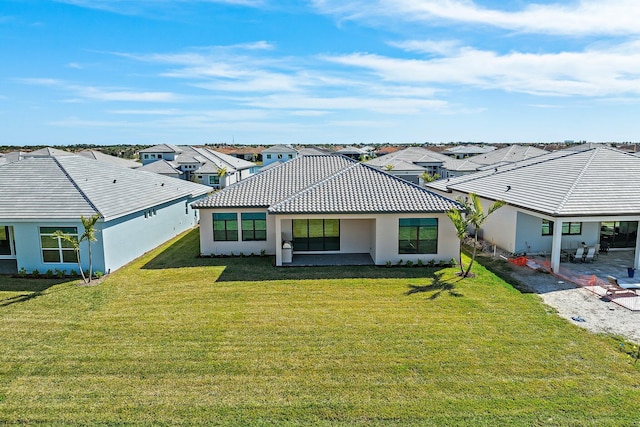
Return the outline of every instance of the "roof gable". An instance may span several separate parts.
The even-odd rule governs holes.
[[[453,201],[396,177],[342,156],[327,155],[323,156],[306,156],[291,160],[226,188],[201,201],[196,202],[193,206],[197,208],[258,207],[266,207],[272,213],[329,213],[396,212],[441,212],[458,205]]]

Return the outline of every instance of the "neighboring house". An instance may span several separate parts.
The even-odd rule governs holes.
[[[509,204],[492,214],[483,227],[482,234],[484,239],[509,252],[550,253],[552,270],[558,271],[562,249],[571,249],[584,242],[590,246],[606,244],[613,248],[626,248],[635,249],[635,268],[640,268],[640,242],[638,238],[638,223],[640,216],[640,161],[638,157],[607,147],[578,150],[562,150],[527,159],[517,163],[501,166],[456,178],[428,183],[429,188],[451,198],[465,197],[470,193],[476,193],[487,206],[497,200],[504,200]]]
[[[141,163],[128,159],[126,159],[106,154],[96,150],[84,150],[75,154],[98,161],[110,164],[129,168],[134,169],[141,167]]]
[[[322,155],[324,155],[333,154],[334,152],[329,150],[323,149],[316,147],[303,147],[298,150],[298,156]]]
[[[292,261],[287,258],[286,245],[291,240],[293,245],[293,258],[300,254],[368,254],[373,263],[380,265],[389,262],[408,261],[449,260],[458,256],[459,244],[455,228],[445,213],[448,209],[459,206],[456,202],[356,161],[337,155],[299,157],[274,167],[194,203],[193,207],[200,210],[200,251],[202,255],[267,253],[274,254],[277,267]]]
[[[200,183],[216,188],[222,188],[247,178],[255,173],[258,169],[256,164],[222,153],[204,147],[178,146],[167,144],[160,144],[140,151],[141,160],[145,170],[153,170],[146,166],[164,159],[171,167],[180,171],[182,179]],[[165,170],[173,177],[176,172],[169,171],[164,165],[161,170]]]
[[[405,149],[393,152],[373,159],[366,162],[367,165],[377,168],[416,184],[420,183],[420,176],[424,173],[431,175],[437,174],[442,178],[445,174],[446,165],[454,160],[447,156],[437,152],[421,147],[410,147]]]
[[[237,158],[252,162],[257,162],[262,161],[262,154],[261,154],[265,147],[257,146],[259,147],[247,146],[248,147],[241,146],[243,147],[238,147],[233,151],[227,154],[231,155]]]
[[[276,145],[265,149],[262,151],[262,155],[263,167],[271,164],[277,162],[285,162],[294,159],[298,157],[298,151],[290,146],[286,145]]]
[[[50,157],[33,157],[0,166],[0,259],[3,265],[11,264],[14,272],[21,268],[32,271],[62,270],[68,272],[78,269],[74,251],[65,241],[53,238],[52,234],[57,230],[76,235],[83,234],[81,215],[88,217],[99,214],[97,241],[92,243],[93,268],[106,273],[120,267],[198,223],[198,212],[190,207],[191,203],[205,196],[211,191],[209,187],[181,180],[100,162],[76,155]],[[85,241],[81,246],[82,269],[88,269],[88,247]]]
[[[335,151],[335,153],[357,160],[367,159],[373,156],[374,152],[374,148],[370,147],[361,148],[353,146],[348,146]]]
[[[457,145],[453,147],[445,149],[442,153],[457,159],[461,159],[478,155],[485,154],[496,149],[496,147],[488,145],[476,144],[472,144],[468,145]]]

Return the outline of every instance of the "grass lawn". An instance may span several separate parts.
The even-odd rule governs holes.
[[[0,278],[0,424],[91,425],[466,425],[529,425],[615,426],[640,424],[640,366],[620,350],[619,339],[594,335],[558,317],[533,294],[524,294],[477,264],[474,279],[457,280],[454,269],[361,267],[273,268],[271,257],[199,259],[197,229],[145,256],[117,272],[97,286],[78,286],[77,281],[63,282]]]

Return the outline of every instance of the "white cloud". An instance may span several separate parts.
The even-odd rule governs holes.
[[[441,21],[467,23],[495,27],[518,32],[580,36],[591,35],[621,35],[640,34],[640,9],[636,0],[584,0],[543,4],[530,3],[516,11],[510,11],[486,8],[470,0],[379,0],[375,1],[355,0],[350,1],[338,0],[317,0],[312,3],[323,13],[335,15],[343,19],[361,20],[385,17],[406,21],[431,23]]]
[[[69,92],[75,96],[70,102],[79,102],[78,98],[105,101],[151,102],[172,102],[177,101],[181,98],[176,94],[169,92],[139,91],[116,88],[100,88],[89,86],[83,86],[70,83],[58,79],[42,78],[25,78],[21,79],[16,79],[16,81],[31,85],[43,86],[55,88]]]
[[[363,68],[377,74],[382,81],[400,84],[463,85],[486,89],[497,89],[538,95],[599,97],[626,94],[640,95],[640,47],[636,42],[611,49],[588,49],[581,52],[565,52],[549,54],[538,54],[514,52],[502,55],[493,52],[466,48],[451,56],[433,59],[403,59],[371,54],[354,54],[330,57],[325,59],[344,65]]]

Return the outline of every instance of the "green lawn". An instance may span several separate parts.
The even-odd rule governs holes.
[[[355,268],[274,268],[270,257],[199,259],[197,229],[122,269],[97,286],[77,286],[77,281],[63,282],[0,278],[0,424],[89,425],[449,425],[528,425],[615,426],[640,424],[640,369],[613,338],[593,335],[558,317],[534,295],[521,293],[477,264],[474,270],[478,277],[458,281],[454,269],[359,267]]]

